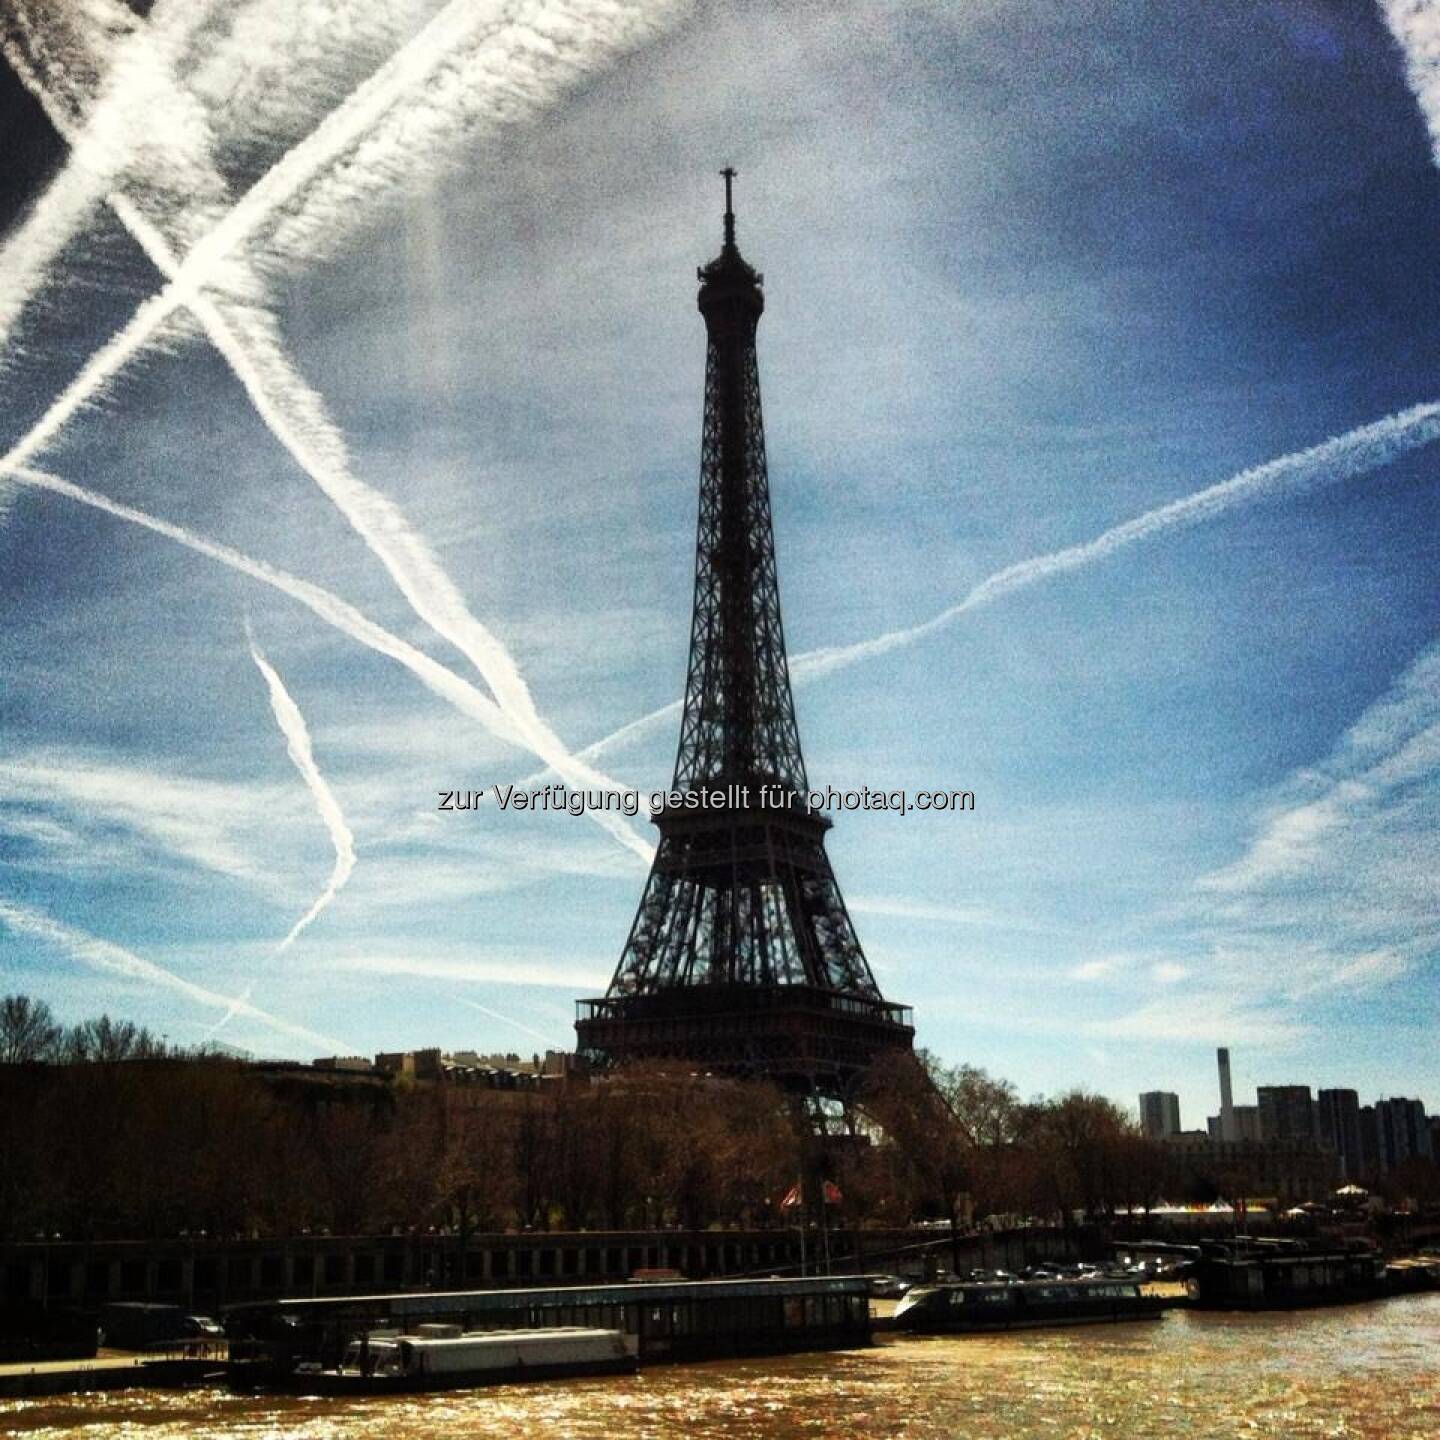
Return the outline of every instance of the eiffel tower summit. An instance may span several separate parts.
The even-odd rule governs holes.
[[[804,1096],[845,1101],[875,1055],[912,1046],[911,1011],[882,997],[856,934],[823,846],[830,819],[807,808],[808,781],[794,712],[781,619],[755,341],[764,302],[761,275],[745,261],[736,245],[732,190],[734,169],[725,169],[724,243],[719,257],[699,270],[698,306],[708,329],[694,601],[683,715],[671,794],[654,817],[660,842],[627,942],[605,996],[578,1002],[579,1049],[597,1063],[674,1058],[714,1071],[763,1077]]]

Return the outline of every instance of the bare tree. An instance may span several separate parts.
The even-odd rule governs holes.
[[[897,1051],[876,1061],[867,1078],[865,1106],[878,1125],[918,1208],[950,1221],[953,1265],[958,1268],[960,1261],[959,1211],[961,1197],[968,1187],[973,1161],[972,1147],[951,1103],[962,1082],[962,1071],[949,1071],[924,1050],[914,1053]]]
[[[0,1063],[29,1063],[50,1062],[57,1058],[63,1032],[48,1004],[21,994],[0,997]]]
[[[435,1150],[431,1179],[436,1217],[456,1235],[456,1248],[449,1261],[457,1284],[466,1277],[466,1251],[475,1232],[497,1228],[513,1215],[515,1183],[511,1109],[504,1094],[443,1086],[436,1089],[433,1099]]]
[[[1022,1119],[1022,1138],[1034,1154],[1040,1206],[1053,1212],[1068,1227],[1080,1213],[1090,1220],[1110,1216],[1118,1202],[1131,1200],[1136,1192],[1131,1171],[1138,1130],[1134,1122],[1110,1100],[1078,1088],[1047,1101],[1040,1101],[1026,1107]]]
[[[103,1014],[97,1018],[84,1021],[67,1031],[62,1045],[64,1058],[73,1063],[93,1062],[112,1063],[128,1060],[161,1058],[167,1052],[163,1042],[152,1036],[148,1030],[129,1021],[112,1021],[108,1015]]]

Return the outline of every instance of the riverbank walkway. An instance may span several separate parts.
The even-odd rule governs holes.
[[[172,1387],[202,1383],[206,1377],[225,1369],[225,1346],[208,1346],[204,1355],[170,1353],[159,1355],[103,1349],[95,1358],[27,1361],[0,1364],[0,1397],[10,1398],[42,1396],[144,1386]]]

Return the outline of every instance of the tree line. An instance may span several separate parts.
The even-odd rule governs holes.
[[[947,1066],[928,1053],[897,1053],[877,1062],[851,1108],[846,1133],[821,1136],[807,1107],[763,1082],[694,1075],[661,1065],[632,1067],[583,1083],[524,1091],[248,1065],[222,1056],[175,1052],[141,1028],[102,1017],[66,1029],[41,1002],[10,995],[0,1010],[0,1238],[93,1238],[385,1233],[436,1227],[464,1239],[479,1231],[790,1225],[821,1212],[835,1226],[901,1226],[925,1219],[949,1222],[955,1235],[984,1215],[1069,1222],[1154,1200],[1163,1179],[1163,1157],[1119,1107],[1083,1090],[1022,1103],[1012,1085],[971,1066]]]
[[[0,996],[0,1064],[116,1062],[128,1059],[156,1059],[172,1052],[164,1040],[129,1021],[114,1021],[107,1014],[66,1027],[58,1022],[48,1004],[20,994]]]

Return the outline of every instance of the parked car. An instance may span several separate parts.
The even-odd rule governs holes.
[[[178,1305],[137,1302],[115,1302],[104,1306],[99,1319],[104,1345],[125,1350],[143,1350],[186,1341],[209,1341],[224,1340],[224,1328],[211,1316],[188,1314]]]

